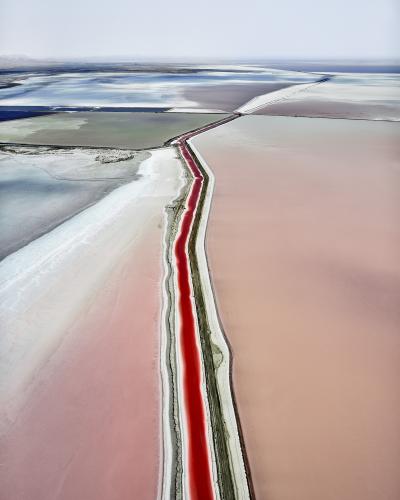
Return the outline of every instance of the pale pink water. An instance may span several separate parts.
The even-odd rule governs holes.
[[[0,498],[6,500],[124,500],[156,498],[161,465],[160,448],[159,322],[160,300],[162,219],[160,215],[143,234],[139,244],[128,248],[122,259],[116,263],[111,275],[96,292],[89,303],[83,304],[81,314],[66,337],[66,345],[61,345],[54,361],[38,383],[33,381],[34,388],[13,426],[9,428],[1,443],[1,481]],[[79,287],[79,276],[75,276],[76,282]]]
[[[195,138],[194,142],[215,174],[216,184],[208,230],[207,250],[220,315],[234,355],[233,376],[245,441],[257,498],[271,500],[395,500],[400,498],[400,273],[400,214],[399,128],[399,124],[253,116],[239,119]]]

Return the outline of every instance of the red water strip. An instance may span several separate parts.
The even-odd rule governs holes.
[[[174,142],[179,146],[181,154],[193,175],[193,180],[185,211],[183,215],[179,234],[176,240],[174,249],[176,264],[179,295],[178,299],[180,318],[180,339],[183,369],[183,387],[187,429],[189,487],[191,500],[214,500],[213,485],[209,449],[207,438],[206,412],[201,387],[201,360],[197,340],[195,314],[192,298],[189,256],[187,249],[191,231],[203,186],[203,176],[186,143],[189,138],[232,119],[231,117],[184,135]]]
[[[190,498],[194,500],[214,500],[207,437],[207,430],[204,403],[201,388],[201,368],[200,355],[196,338],[195,316],[191,296],[189,259],[187,251],[187,246],[192,225],[202,190],[203,178],[186,145],[182,140],[179,145],[181,153],[189,167],[194,177],[186,209],[183,216],[179,235],[175,243],[175,254],[179,295],[180,327],[180,338],[183,361],[183,384],[187,429],[188,455]]]

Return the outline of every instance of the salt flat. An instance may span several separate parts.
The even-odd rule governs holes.
[[[253,486],[257,497],[275,500],[377,500],[396,500],[400,495],[398,480],[400,401],[396,385],[400,374],[399,313],[399,135],[398,74],[332,73],[317,65],[314,73],[266,68],[262,65],[86,65],[79,63],[4,75],[0,79],[0,167],[0,427],[0,481],[5,497],[20,500],[170,498],[190,495],[211,498],[250,498]]]

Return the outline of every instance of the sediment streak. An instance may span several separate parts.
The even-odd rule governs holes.
[[[162,345],[164,462],[161,498],[219,499],[250,499],[250,482],[231,384],[231,361],[230,352],[219,322],[205,252],[205,236],[214,183],[213,174],[192,143],[191,138],[199,133],[219,125],[234,118],[230,117],[180,137],[173,142],[185,165],[187,182],[184,191],[173,207],[169,207],[167,230],[164,249],[165,265],[163,336]]]

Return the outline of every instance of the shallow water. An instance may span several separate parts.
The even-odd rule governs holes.
[[[58,225],[65,220],[97,201],[118,186],[135,178],[139,164],[149,153],[136,153],[134,159],[112,163],[102,163],[96,159],[100,152],[75,150],[60,152],[55,150],[38,152],[33,149],[30,154],[0,152],[0,260]]]
[[[10,121],[0,123],[0,142],[9,142],[29,144],[45,144],[67,146],[87,146],[110,147],[134,149],[151,148],[161,146],[169,140],[183,133],[207,125],[228,115],[222,114],[200,113],[171,113],[109,112],[105,113],[97,112],[75,112],[73,113],[61,113],[40,117]]]
[[[233,378],[246,447],[257,497],[275,500],[345,500],[382,498],[396,500],[400,495],[399,467],[400,463],[400,401],[398,387],[400,372],[400,269],[399,265],[400,231],[398,223],[400,174],[398,162],[399,125],[395,123],[316,119],[247,116],[196,137],[194,143],[215,174],[216,186],[208,229],[207,249],[219,312],[225,331],[233,350]]]

